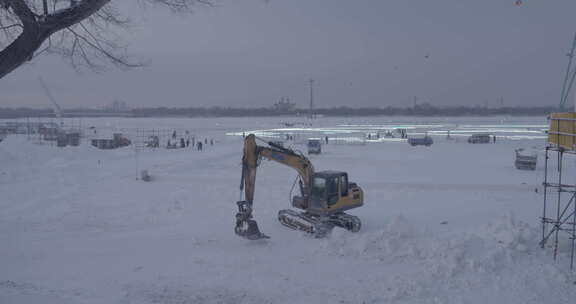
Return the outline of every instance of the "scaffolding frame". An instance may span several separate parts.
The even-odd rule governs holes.
[[[572,184],[563,183],[563,179],[565,156],[576,156],[576,151],[566,149],[557,145],[548,145],[545,150],[545,172],[543,185],[544,189],[543,198],[543,208],[541,220],[542,226],[542,238],[539,245],[544,249],[546,245],[552,242],[554,260],[557,259],[560,240],[560,234],[567,235],[571,243],[570,252],[570,269],[574,270],[576,238],[576,185]],[[550,153],[557,153],[557,168],[558,173],[554,181],[549,178],[550,160]]]

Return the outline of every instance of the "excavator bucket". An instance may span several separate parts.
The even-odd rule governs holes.
[[[237,235],[250,240],[266,239],[270,237],[262,233],[259,229],[256,221],[252,219],[251,210],[252,212],[251,205],[246,201],[238,201],[237,203],[239,210],[236,216],[236,221],[235,232]]]
[[[260,232],[256,221],[254,220],[247,220],[245,224],[240,226],[245,226],[245,228],[238,228],[238,223],[235,230],[236,234],[240,236],[249,240],[253,240],[264,239],[270,238],[268,236]]]

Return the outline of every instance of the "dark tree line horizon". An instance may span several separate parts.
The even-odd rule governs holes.
[[[498,115],[521,116],[547,116],[549,113],[563,111],[553,106],[540,106],[526,107],[513,106],[493,108],[474,106],[445,106],[417,105],[410,107],[396,107],[392,106],[382,107],[344,107],[319,108],[314,110],[314,115],[333,116],[428,116],[491,116]],[[112,112],[101,109],[73,108],[63,110],[63,117],[96,117],[115,116],[138,117],[233,117],[296,116],[306,117],[310,115],[309,109],[300,109],[280,110],[270,107],[260,107],[250,108],[213,106],[211,107],[141,107],[119,112]],[[4,119],[34,117],[55,117],[54,111],[50,108],[32,108],[22,107],[10,108],[0,108],[0,118]]]

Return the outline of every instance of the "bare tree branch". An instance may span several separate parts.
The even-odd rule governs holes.
[[[121,44],[113,29],[125,29],[129,27],[131,21],[126,18],[111,4],[111,0],[0,0],[0,79],[19,67],[27,61],[43,53],[59,54],[64,57],[69,59],[73,66],[77,66],[81,62],[90,68],[98,68],[102,67],[95,60],[107,61],[120,68],[130,68],[142,66],[142,64],[131,62],[127,59],[127,46]],[[208,6],[213,6],[213,2],[209,0],[138,0],[142,2],[163,6],[175,12],[190,12],[196,4]],[[50,39],[55,35],[57,39]]]
[[[16,27],[23,28],[23,25],[19,24],[10,24],[12,25],[4,26],[0,26],[0,30],[5,30],[9,29],[13,27]]]

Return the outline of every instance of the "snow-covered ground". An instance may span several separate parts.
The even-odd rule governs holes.
[[[363,220],[363,230],[356,234],[336,229],[325,239],[313,239],[278,224],[275,213],[289,206],[289,192],[297,172],[273,162],[263,161],[258,173],[254,213],[262,231],[272,237],[265,241],[248,241],[235,236],[233,229],[239,191],[242,138],[225,134],[282,128],[281,122],[293,123],[289,118],[142,119],[102,118],[83,121],[84,126],[116,128],[169,128],[190,129],[199,137],[215,138],[217,143],[201,152],[189,149],[139,151],[137,155],[132,147],[101,151],[84,143],[79,147],[57,148],[28,141],[26,136],[10,136],[0,143],[0,303],[109,303],[132,304],[163,303],[572,303],[576,298],[576,271],[569,271],[568,240],[564,240],[559,258],[555,263],[549,250],[539,249],[542,198],[541,183],[543,176],[541,157],[536,171],[517,171],[513,165],[515,148],[544,147],[543,134],[532,133],[547,122],[544,118],[507,119],[499,118],[449,119],[389,118],[322,118],[314,124],[324,128],[355,126],[354,135],[376,126],[427,125],[436,142],[430,147],[412,147],[402,141],[368,142],[363,145],[325,145],[323,154],[310,156],[317,170],[332,169],[346,171],[365,191],[365,206],[349,211]],[[503,137],[494,144],[468,145],[464,136],[449,141],[441,131],[450,128],[515,133],[526,130],[525,137]],[[136,179],[137,171],[147,169],[154,179],[148,183]],[[305,150],[297,141],[293,148]]]

